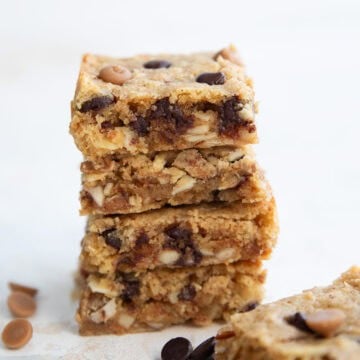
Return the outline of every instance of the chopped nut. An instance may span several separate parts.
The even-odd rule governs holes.
[[[153,167],[154,171],[161,171],[165,166],[166,162],[166,158],[165,154],[161,153],[157,155],[156,155],[154,160],[153,163]]]
[[[147,322],[148,325],[152,328],[157,330],[163,328],[164,326],[164,324],[163,323],[151,322]]]
[[[216,175],[216,170],[214,166],[210,162],[206,161],[198,150],[194,149],[188,149],[190,150],[185,150],[179,153],[175,160],[174,159],[173,165],[185,171],[194,178],[205,179],[213,177]]]
[[[92,292],[100,293],[110,297],[115,297],[118,295],[118,291],[117,291],[111,287],[111,283],[109,280],[105,279],[98,279],[95,277],[90,276],[88,279],[88,285]]]
[[[91,196],[95,202],[99,207],[102,207],[104,202],[104,194],[103,190],[101,186],[95,186],[97,187],[87,189],[87,191]]]
[[[209,129],[209,126],[207,124],[203,124],[203,125],[196,126],[192,128],[190,128],[187,132],[188,135],[202,135],[208,133]]]
[[[236,150],[230,153],[229,153],[228,157],[228,161],[231,162],[233,162],[243,158],[245,156],[243,151],[240,149],[236,149]]]
[[[164,169],[163,173],[167,174],[171,176],[171,183],[176,183],[179,179],[185,175],[187,174],[183,171],[174,167],[170,167],[172,168],[168,168]]]
[[[247,103],[239,113],[239,115],[242,120],[249,121],[253,121],[254,119],[254,112],[252,104],[248,103]]]
[[[235,253],[235,249],[233,248],[226,248],[224,249],[219,251],[216,255],[217,259],[223,261],[230,259]]]
[[[187,142],[198,143],[200,142],[212,140],[216,138],[216,134],[212,133],[207,133],[209,134],[205,134],[185,135],[184,137]]]
[[[133,323],[134,323],[135,319],[134,317],[128,314],[124,313],[123,313],[119,315],[118,321],[119,325],[125,328],[126,329],[130,328]]]
[[[90,314],[90,319],[96,323],[100,323],[105,322],[116,314],[116,301],[115,299],[111,299],[110,301],[106,303],[103,307],[98,310]]]
[[[114,185],[112,184],[114,183],[107,183],[104,188],[104,194],[105,196],[109,196],[112,190]]]
[[[205,248],[201,248],[200,251],[203,256],[213,256],[214,254],[213,250]]]
[[[179,179],[178,181],[173,188],[172,193],[172,195],[176,195],[178,193],[188,190],[192,188],[196,182],[197,181],[193,178],[187,175],[186,175]]]
[[[178,293],[176,292],[171,292],[168,296],[168,298],[171,304],[176,304],[178,301]]]
[[[321,335],[325,337],[329,337],[333,335],[343,324],[346,317],[343,311],[336,309],[328,309],[326,310],[320,310],[314,313],[305,316],[305,320],[308,327],[316,333]]]
[[[174,263],[180,258],[180,254],[177,251],[173,250],[164,250],[160,253],[159,257],[159,261],[167,265],[173,264]]]

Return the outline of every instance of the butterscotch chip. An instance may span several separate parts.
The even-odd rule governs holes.
[[[25,293],[33,297],[37,295],[38,291],[38,289],[23,285],[18,283],[10,282],[9,281],[8,285],[11,291],[15,292],[16,291],[20,292]]]
[[[126,67],[120,66],[106,66],[101,70],[99,74],[99,78],[106,82],[109,82],[117,85],[121,85],[131,78],[131,73]]]
[[[328,309],[326,310],[319,310],[314,313],[306,315],[305,320],[308,327],[316,333],[325,337],[329,337],[333,335],[341,326],[344,322],[346,316],[342,310],[336,309]]]
[[[18,349],[22,347],[28,343],[31,338],[33,333],[33,329],[31,324],[28,320],[24,319],[16,319],[11,321],[7,324],[3,330],[2,335],[2,340],[5,346],[10,349]]]
[[[25,293],[18,291],[16,291],[9,295],[7,303],[9,308],[9,309],[14,316],[21,317],[28,317],[34,314],[36,310],[36,303],[32,296],[29,295]]]

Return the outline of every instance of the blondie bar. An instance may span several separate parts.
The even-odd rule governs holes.
[[[253,202],[263,200],[271,197],[271,192],[261,170],[256,163],[251,147],[236,148],[219,147],[208,149],[191,149],[156,153],[151,155],[141,155],[117,157],[113,155],[99,159],[95,162],[88,160],[81,164],[83,189],[80,196],[83,215],[92,214],[109,214],[116,213],[121,214],[141,212],[169,205],[193,204],[203,202],[240,200],[244,202]]]
[[[240,202],[203,204],[196,206],[185,206],[174,208],[167,208],[139,214],[106,216],[89,216],[86,233],[82,243],[81,266],[88,271],[97,272],[107,274],[120,270],[125,271],[152,269],[156,267],[174,267],[199,266],[231,262],[239,260],[250,260],[268,257],[276,241],[278,230],[275,204],[274,200],[250,204],[244,204]]]
[[[238,360],[242,359],[253,360],[263,359],[270,360],[322,360],[326,359],[347,360],[360,360],[360,267],[353,267],[345,273],[329,287],[308,290],[299,295],[287,298],[271,304],[260,306],[250,313],[233,315],[228,326],[218,332],[216,344],[216,360]]]
[[[236,60],[235,48],[228,48],[216,53],[200,53],[189,55],[140,55],[130,58],[115,58],[85,54],[83,58],[74,99],[72,103],[72,119],[70,130],[78,147],[87,158],[91,158],[111,154],[132,154],[192,148],[207,148],[215,146],[230,145],[235,146],[257,142],[257,135],[254,120],[255,107],[252,83],[245,73],[243,66]]]
[[[175,324],[190,322],[200,326],[207,325],[213,321],[226,318],[235,311],[246,310],[255,306],[262,298],[265,273],[261,266],[261,262],[239,262],[228,265],[216,265],[204,267],[192,267],[177,269],[162,268],[140,273],[127,273],[119,272],[110,277],[82,272],[82,285],[80,305],[77,316],[77,320],[80,326],[81,335],[118,334],[156,330]]]

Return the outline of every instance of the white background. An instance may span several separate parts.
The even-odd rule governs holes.
[[[267,300],[273,300],[319,284],[326,284],[351,265],[360,262],[360,160],[360,118],[359,114],[360,80],[360,6],[358,0],[244,1],[90,1],[10,1],[0,0],[0,315],[1,328],[11,318],[6,308],[7,281],[14,280],[36,286],[40,289],[38,314],[33,318],[35,333],[32,342],[18,352],[9,352],[0,345],[0,357],[39,355],[48,358],[80,359],[87,358],[155,359],[165,341],[174,335],[187,335],[197,343],[216,329],[174,328],[161,333],[115,337],[79,338],[73,316],[76,304],[71,303],[72,273],[75,269],[84,222],[78,215],[79,165],[81,157],[68,133],[69,102],[73,94],[81,53],[91,52],[122,56],[148,52],[187,52],[203,50],[217,50],[231,42],[237,45],[255,82],[260,108],[258,123],[261,141],[257,148],[260,162],[267,172],[277,198],[281,228],[281,236],[272,260],[268,262]]]

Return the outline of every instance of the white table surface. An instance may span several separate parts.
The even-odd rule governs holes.
[[[69,359],[156,359],[163,344],[172,337],[181,335],[189,337],[196,343],[213,334],[218,326],[202,329],[187,327],[175,327],[159,333],[83,338],[78,335],[73,317],[76,305],[71,302],[72,274],[76,266],[85,219],[78,217],[79,164],[81,157],[68,133],[69,102],[72,97],[81,53],[92,52],[123,56],[143,52],[174,52],[218,49],[230,42],[237,44],[255,81],[260,107],[258,122],[261,142],[257,147],[259,161],[266,170],[278,202],[281,234],[274,256],[268,263],[267,302],[316,285],[326,284],[351,265],[360,263],[360,160],[360,96],[359,1],[227,1],[131,1],[12,1],[2,2],[0,17],[0,202],[0,328],[11,318],[6,307],[7,283],[10,279],[40,288],[37,314],[33,317],[34,337],[26,347],[17,351],[9,351],[0,346],[0,358]]]

